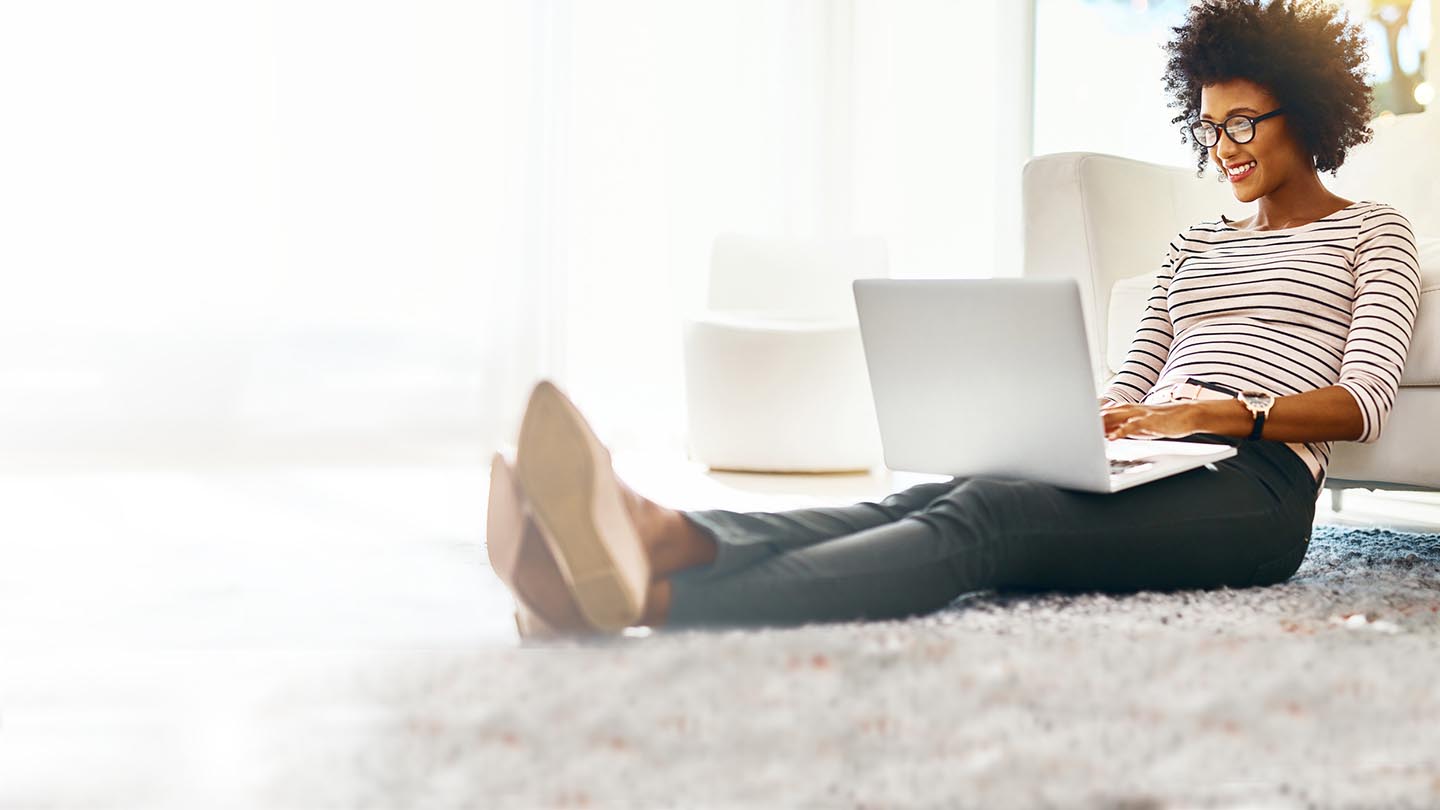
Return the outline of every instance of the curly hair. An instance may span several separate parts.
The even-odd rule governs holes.
[[[1188,125],[1199,117],[1202,86],[1239,78],[1261,85],[1285,107],[1287,118],[1318,171],[1336,173],[1351,147],[1370,141],[1373,91],[1365,78],[1366,46],[1362,28],[1342,16],[1339,6],[1313,0],[1206,0],[1191,7],[1183,25],[1172,29],[1178,35],[1163,47],[1170,56],[1164,76],[1166,90],[1173,98],[1166,106],[1182,109],[1169,123],[1181,123],[1181,138],[1193,146],[1197,155],[1197,176],[1204,174],[1210,151],[1190,138]]]

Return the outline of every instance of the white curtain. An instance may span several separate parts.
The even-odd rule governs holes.
[[[0,446],[7,452],[112,451],[123,455],[484,458],[491,447],[512,441],[530,384],[549,376],[568,390],[607,439],[629,445],[682,446],[684,410],[679,320],[703,304],[709,246],[717,232],[878,233],[890,239],[895,276],[982,276],[1019,274],[1019,169],[1029,152],[1028,3],[858,0],[288,0],[88,2],[5,4],[0,12],[0,100],[11,124],[0,129],[0,260],[7,283],[0,301]]]

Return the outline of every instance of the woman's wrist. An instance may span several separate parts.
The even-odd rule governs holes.
[[[1248,437],[1253,429],[1254,419],[1249,409],[1238,399],[1219,399],[1191,402],[1195,432],[1243,438]]]

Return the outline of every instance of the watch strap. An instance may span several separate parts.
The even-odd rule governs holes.
[[[1251,390],[1243,392],[1241,397],[1237,397],[1246,408],[1251,412],[1253,420],[1253,427],[1246,439],[1252,441],[1260,439],[1264,423],[1270,409],[1273,405],[1273,397],[1265,393]],[[1269,399],[1271,403],[1262,409],[1254,408],[1243,398],[1243,394],[1255,394]]]
[[[1254,418],[1254,425],[1252,430],[1247,439],[1252,441],[1260,439],[1267,413],[1263,412],[1251,411]]]

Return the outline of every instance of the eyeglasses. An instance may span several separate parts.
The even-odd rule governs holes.
[[[1208,149],[1219,142],[1219,130],[1223,129],[1235,144],[1246,144],[1254,138],[1255,123],[1283,113],[1283,107],[1261,115],[1253,117],[1237,114],[1231,116],[1220,126],[1205,120],[1196,121],[1190,125],[1190,131],[1196,142]]]

